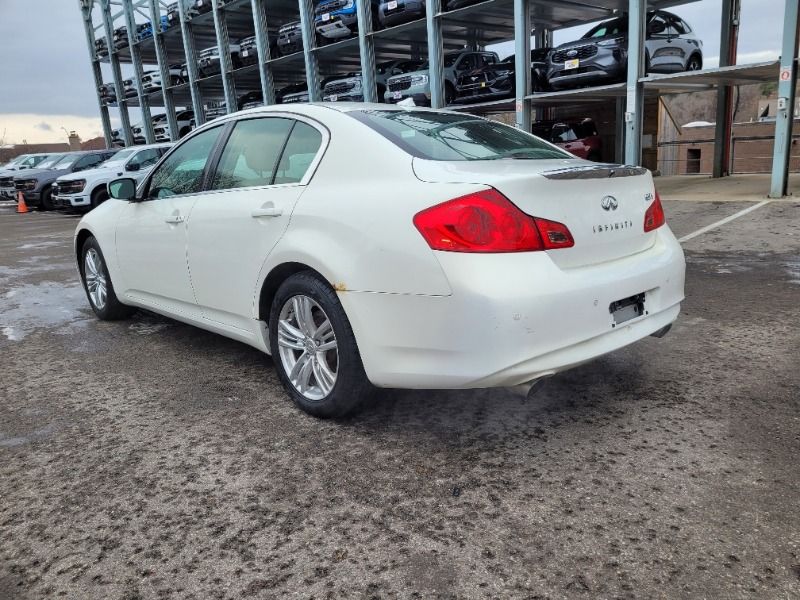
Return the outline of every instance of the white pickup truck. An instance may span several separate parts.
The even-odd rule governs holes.
[[[108,198],[107,183],[124,175],[140,181],[145,177],[162,156],[173,144],[167,143],[157,144],[131,147],[120,150],[113,157],[96,168],[69,174],[58,178],[52,187],[51,200],[54,207],[58,208],[93,209]]]

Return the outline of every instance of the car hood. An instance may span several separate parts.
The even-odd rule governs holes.
[[[599,41],[617,38],[627,38],[626,33],[621,35],[609,35],[601,37],[588,38],[584,38],[561,44],[554,49],[554,51],[558,51],[593,44]]]
[[[58,181],[70,181],[80,179],[86,179],[105,176],[121,176],[125,174],[123,163],[119,163],[117,167],[99,167],[101,168],[88,169],[74,173],[67,173],[58,177]]]
[[[387,82],[398,79],[422,75],[427,76],[429,75],[429,69],[413,71],[393,76],[387,79]]]
[[[54,179],[63,174],[69,173],[69,169],[30,169],[16,172],[15,178],[24,179],[34,179],[32,178],[41,179]]]

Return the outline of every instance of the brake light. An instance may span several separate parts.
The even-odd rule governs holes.
[[[426,209],[415,215],[413,222],[431,248],[435,250],[475,253],[498,253],[535,251],[569,247],[575,244],[566,225],[552,221],[532,217],[524,213],[494,188],[457,198]]]
[[[652,231],[665,224],[665,214],[657,191],[655,194],[655,200],[647,210],[645,214],[644,223],[644,232]]]

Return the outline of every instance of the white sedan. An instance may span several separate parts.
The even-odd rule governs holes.
[[[286,391],[302,409],[321,417],[339,416],[353,409],[373,387],[470,388],[529,384],[652,335],[663,335],[677,317],[684,294],[685,263],[681,248],[667,225],[650,173],[644,168],[588,163],[520,130],[472,116],[443,111],[381,105],[337,103],[263,107],[222,117],[197,129],[168,152],[140,185],[124,177],[109,184],[111,198],[80,220],[75,237],[76,258],[91,306],[100,319],[120,319],[141,307],[241,341],[271,354]]]

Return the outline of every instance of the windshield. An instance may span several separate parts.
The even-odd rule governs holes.
[[[512,159],[564,159],[572,156],[523,131],[495,122],[471,116],[429,111],[412,111],[366,110],[347,113],[370,127],[415,157],[431,160],[452,161]]]
[[[112,156],[103,163],[102,162],[103,166],[120,162],[123,162],[138,150],[135,148],[131,148],[129,149],[121,150]]]
[[[66,168],[70,167],[72,163],[76,161],[80,157],[75,155],[69,154],[64,155],[49,168],[59,169]]]
[[[37,168],[46,169],[52,168],[61,158],[66,155],[61,154],[57,154],[49,157],[38,165],[37,164]]]
[[[627,17],[619,17],[599,24],[585,34],[582,39],[597,38],[601,38],[609,36],[617,36],[626,35],[628,30],[628,21]]]

